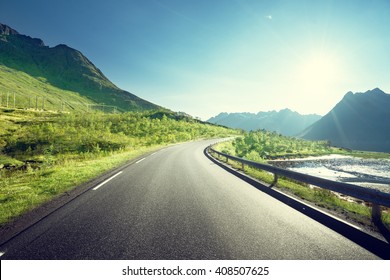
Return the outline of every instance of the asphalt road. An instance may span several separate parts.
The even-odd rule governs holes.
[[[203,150],[212,141],[199,141],[169,147],[136,162],[123,170],[110,180],[91,189],[0,247],[1,259],[374,259],[378,257],[339,234],[277,200],[262,192],[216,165],[203,154]]]

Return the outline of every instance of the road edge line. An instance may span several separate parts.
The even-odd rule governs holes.
[[[94,191],[98,189],[113,179],[119,175],[123,173],[123,171],[121,171],[117,173],[104,181],[95,187],[91,189],[94,190]]]

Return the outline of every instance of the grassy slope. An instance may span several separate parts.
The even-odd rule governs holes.
[[[38,108],[41,109],[43,105],[43,97],[45,100],[45,109],[59,111],[63,109],[66,111],[85,111],[88,109],[87,104],[93,103],[92,101],[85,97],[79,95],[78,93],[61,89],[53,86],[47,82],[44,78],[36,78],[25,73],[5,66],[0,64],[0,98],[1,100],[0,107],[6,107],[7,93],[9,94],[9,108],[13,108],[14,104],[14,93],[16,98],[16,108],[36,108],[36,97],[38,97]],[[63,102],[67,103],[63,106]]]
[[[12,73],[18,76],[26,74],[43,83],[35,83],[36,87],[30,83],[25,82],[17,85],[17,90],[21,90],[26,94],[33,89],[40,91],[40,95],[44,95],[49,98],[60,89],[64,92],[76,92],[95,103],[103,104],[111,106],[115,106],[122,111],[147,110],[162,109],[158,106],[153,104],[117,87],[89,60],[80,52],[63,44],[52,48],[44,45],[43,41],[19,34],[0,34],[0,64],[10,69],[18,70]],[[15,90],[14,86],[6,81],[1,85],[6,91]],[[71,100],[77,104],[80,100]],[[44,84],[51,84],[50,89]],[[65,99],[68,99],[72,97],[68,95]]]

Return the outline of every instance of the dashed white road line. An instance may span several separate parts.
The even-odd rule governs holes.
[[[121,171],[119,172],[106,180],[98,185],[91,190],[96,190],[111,180],[122,173],[124,171]]]
[[[156,154],[158,152],[155,152],[151,154],[151,156]]]
[[[6,253],[4,252],[0,252],[0,257],[4,255]]]
[[[143,158],[139,160],[135,163],[137,164],[141,162],[147,158]]]

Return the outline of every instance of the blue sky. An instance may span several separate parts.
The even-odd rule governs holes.
[[[206,0],[75,0],[61,1],[37,0],[31,1],[1,0],[0,21],[25,34],[43,39],[47,45],[52,46],[62,43],[81,51],[112,81],[120,87],[150,101],[176,111],[184,111],[194,116],[206,119],[221,112],[253,112],[283,109],[287,107],[304,114],[311,113],[326,114],[348,91],[361,92],[378,87],[390,93],[390,1],[348,1],[340,0],[336,1]]]

